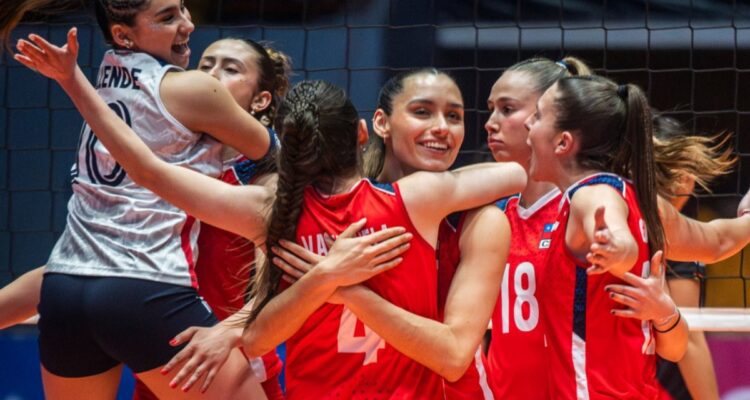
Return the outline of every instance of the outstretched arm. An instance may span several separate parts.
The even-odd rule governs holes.
[[[37,306],[39,302],[41,287],[45,267],[39,267],[22,275],[6,286],[0,289],[0,330],[5,328],[21,323],[34,316],[37,312]]]
[[[134,182],[150,190],[198,219],[257,241],[264,235],[267,206],[271,200],[272,193],[268,189],[252,185],[246,186],[233,186],[188,169],[172,165],[155,156],[131,128],[112,111],[98,95],[76,64],[78,46],[75,27],[69,31],[67,44],[61,48],[50,44],[39,36],[30,35],[34,44],[24,40],[19,41],[18,48],[22,53],[15,56],[18,61],[57,81],[64,89],[99,139],[128,174]]]
[[[510,227],[504,214],[496,206],[487,206],[469,213],[465,222],[460,242],[461,260],[451,285],[445,307],[444,321],[440,322],[414,314],[394,305],[363,285],[357,285],[338,289],[334,297],[345,304],[357,317],[386,341],[407,356],[426,366],[450,381],[454,381],[461,377],[473,358],[485,331],[498,295],[506,258],[509,250]],[[284,251],[278,251],[277,265],[286,271],[290,279],[303,278],[316,262],[315,256],[299,246],[289,244]]]
[[[678,261],[698,261],[706,263],[714,263],[725,259],[737,253],[750,243],[750,213],[741,213],[739,217],[728,219],[715,219],[709,222],[701,222],[684,216],[667,201],[659,197],[658,201],[661,220],[663,225],[667,243],[666,250],[666,259]]]
[[[584,257],[593,265],[586,271],[590,274],[597,274],[609,272],[619,277],[632,268],[638,258],[638,249],[637,244],[630,231],[627,221],[629,211],[625,202],[611,187],[602,185],[596,185],[581,188],[572,199],[570,216],[566,233],[566,244],[572,253],[580,257]]]

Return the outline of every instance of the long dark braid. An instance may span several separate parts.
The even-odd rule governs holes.
[[[335,178],[353,173],[358,168],[357,127],[359,118],[357,111],[341,89],[324,81],[303,81],[292,88],[280,106],[277,116],[275,126],[280,135],[281,143],[278,159],[278,179],[276,197],[273,205],[266,238],[266,249],[277,246],[280,239],[294,241],[298,222],[302,210],[304,189],[311,184],[329,188]],[[250,288],[250,296],[256,302],[246,322],[248,325],[254,321],[259,313],[276,294],[283,272],[271,263],[271,254],[269,250],[267,260],[258,268]]]

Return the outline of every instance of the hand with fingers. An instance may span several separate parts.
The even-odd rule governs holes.
[[[658,250],[651,259],[651,273],[649,277],[642,278],[627,271],[622,278],[626,284],[617,284],[607,285],[605,289],[614,301],[625,306],[625,308],[612,308],[612,314],[620,317],[640,319],[646,321],[652,321],[657,329],[672,323],[677,315],[677,308],[674,302],[665,289],[665,269],[662,258],[663,252]]]
[[[272,259],[273,264],[284,271],[283,279],[291,284],[295,282],[320,262],[324,257],[314,253],[299,245],[293,242],[282,239],[279,242],[280,247],[275,246],[271,249],[274,255]],[[331,248],[334,242],[333,239],[326,235],[325,239],[327,247]]]
[[[73,78],[77,65],[77,58],[79,47],[77,39],[77,28],[73,27],[68,31],[67,38],[67,43],[61,47],[55,46],[36,34],[30,34],[27,40],[22,38],[18,41],[16,47],[19,52],[13,56],[15,60],[29,68],[38,72],[47,77],[60,82]]]
[[[328,242],[330,249],[325,257],[317,255],[294,243],[287,241],[280,242],[281,248],[271,248],[274,254],[273,263],[284,271],[286,280],[292,282],[302,277],[306,272],[315,267],[323,268],[334,277],[339,287],[357,284],[398,265],[402,260],[401,255],[408,250],[410,241],[413,235],[401,227],[388,228],[364,236],[356,237],[356,233],[364,229],[367,219],[361,219],[351,225],[332,242]]]
[[[221,323],[212,327],[191,327],[182,332],[170,341],[170,345],[177,346],[187,343],[185,347],[170,360],[161,370],[161,374],[167,374],[182,363],[182,367],[170,382],[170,387],[174,388],[181,384],[181,389],[186,392],[202,378],[201,392],[205,392],[208,388],[233,349],[240,346],[242,331],[242,327],[234,327]]]
[[[586,256],[586,260],[592,265],[587,270],[588,275],[602,274],[611,270],[616,265],[623,263],[628,257],[622,238],[617,235],[625,230],[615,231],[610,229],[605,220],[605,207],[598,207],[595,212],[595,226],[594,239]]]

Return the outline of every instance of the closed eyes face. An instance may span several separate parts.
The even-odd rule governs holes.
[[[145,52],[168,63],[185,68],[189,64],[190,50],[188,44],[190,35],[194,29],[194,25],[186,8],[181,0],[152,0],[147,8],[136,15],[133,27],[124,27],[125,33],[122,35],[132,41],[133,49]]]
[[[487,102],[490,115],[485,125],[488,146],[496,161],[516,161],[527,167],[531,151],[527,143],[528,130],[525,124],[526,119],[536,110],[536,103],[541,94],[534,90],[535,83],[529,75],[523,72],[515,71],[509,71],[502,75],[493,86]]]
[[[444,74],[435,75],[428,73],[412,76],[404,80],[403,89],[393,100],[392,112],[388,119],[389,130],[385,142],[406,173],[422,170],[433,171],[445,171],[452,165],[456,158],[464,137],[464,111],[461,93],[454,81]]]
[[[213,43],[203,53],[199,63],[198,69],[211,75],[220,81],[229,91],[237,102],[243,109],[250,110],[251,102],[258,91],[259,73],[256,52],[248,45],[240,40],[230,39],[224,39]]]

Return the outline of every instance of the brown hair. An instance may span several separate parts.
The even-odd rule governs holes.
[[[654,112],[653,122],[654,126],[654,148],[655,154],[657,187],[661,196],[670,197],[675,196],[674,184],[680,176],[687,174],[695,178],[695,183],[710,193],[709,184],[717,177],[731,172],[737,161],[737,156],[732,153],[731,135],[723,132],[707,137],[689,135],[684,126],[675,119]]]
[[[294,240],[301,211],[305,188],[312,184],[322,187],[331,187],[336,178],[355,172],[359,166],[359,153],[357,143],[357,135],[359,116],[357,111],[342,89],[323,81],[303,81],[293,87],[281,104],[274,124],[280,135],[281,143],[278,159],[278,185],[269,223],[266,244],[268,249],[277,245],[280,239]],[[257,270],[250,288],[250,296],[256,302],[245,324],[251,324],[262,309],[275,295],[283,272],[271,263],[272,253],[268,252],[268,258]]]
[[[12,52],[12,47],[10,41],[11,33],[21,21],[25,14],[31,12],[38,13],[51,14],[50,15],[64,11],[82,7],[84,6],[84,0],[75,1],[71,0],[67,1],[57,0],[15,0],[11,1],[5,1],[2,7],[0,7],[0,37],[6,50]]]
[[[266,126],[270,126],[274,119],[280,101],[286,94],[290,86],[289,78],[291,71],[291,65],[292,61],[290,57],[284,53],[271,47],[266,43],[260,43],[250,39],[225,38],[224,40],[231,40],[238,41],[245,44],[251,48],[257,56],[257,66],[259,73],[258,86],[258,90],[271,92],[272,96],[271,104],[265,109],[253,115]]]
[[[592,75],[591,69],[581,60],[572,56],[568,56],[556,62],[544,57],[535,57],[517,63],[509,67],[505,72],[521,72],[529,75],[535,83],[533,90],[540,94],[545,91],[561,78],[572,76],[585,76]]]
[[[556,128],[562,131],[569,131],[580,137],[580,148],[576,156],[578,164],[585,168],[610,172],[633,180],[637,197],[647,228],[651,253],[664,248],[664,231],[658,214],[652,119],[650,108],[645,95],[639,87],[633,84],[619,85],[608,79],[597,76],[567,77],[558,81],[557,92],[554,102],[557,113]]]

